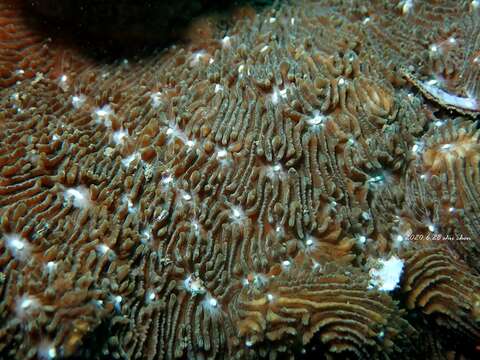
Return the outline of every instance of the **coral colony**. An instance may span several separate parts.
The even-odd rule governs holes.
[[[143,56],[103,61],[54,36],[47,37],[22,10],[23,0],[0,0],[0,360],[63,359],[441,359],[476,359],[480,348],[480,134],[476,120],[480,107],[480,6],[478,1],[385,1],[339,0],[282,2],[257,8],[239,5],[222,17],[210,14],[191,24],[185,40]]]

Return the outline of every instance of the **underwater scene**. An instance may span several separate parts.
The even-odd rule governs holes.
[[[480,360],[480,0],[189,0],[0,0],[0,360],[300,360],[375,359]]]

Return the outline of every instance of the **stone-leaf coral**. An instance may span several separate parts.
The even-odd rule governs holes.
[[[478,97],[466,75],[477,76],[472,64],[458,69],[459,50],[435,65],[417,67],[416,56],[424,57],[429,51],[419,34],[426,31],[429,41],[437,41],[435,29],[419,21],[444,8],[445,31],[455,29],[456,46],[463,47],[478,35],[471,30],[479,27],[473,4],[404,1],[393,4],[375,1],[368,5],[360,1],[298,2],[260,9],[240,8],[228,16],[231,23],[226,33],[217,26],[218,16],[195,21],[188,42],[139,57],[101,63],[56,37],[46,40],[14,2],[1,3],[0,69],[0,357],[6,359],[64,358],[119,359],[232,359],[325,357],[330,358],[432,358],[440,353],[473,359],[479,340],[480,299],[478,270],[479,224],[478,132],[472,120],[478,110],[453,106],[437,95],[449,92],[453,97]],[[419,84],[438,72],[450,76],[436,92]],[[393,259],[399,265],[394,275],[382,267]]]

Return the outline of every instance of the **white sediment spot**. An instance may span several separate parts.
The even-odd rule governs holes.
[[[58,266],[59,265],[55,262],[53,261],[48,261],[46,265],[45,263],[45,269],[50,273],[55,272]]]
[[[145,299],[147,303],[150,303],[156,300],[156,295],[153,289],[148,289],[145,296]]]
[[[444,144],[440,147],[441,151],[446,152],[450,151],[451,150],[455,147],[454,144],[448,143],[446,144]]]
[[[202,302],[202,305],[204,309],[210,316],[214,316],[219,314],[221,310],[220,305],[220,304],[217,299],[212,296],[211,296],[208,292]]]
[[[207,55],[207,52],[204,50],[200,50],[193,52],[191,56],[192,60],[190,62],[190,66],[194,66],[198,64],[203,57]]]
[[[134,205],[130,198],[127,194],[125,194],[122,199],[122,202],[127,204],[129,214],[130,213],[135,213],[137,212],[137,208]]]
[[[242,222],[245,218],[245,214],[242,208],[239,206],[232,205],[230,208],[230,218],[233,222],[238,224]]]
[[[162,103],[162,93],[160,92],[155,92],[150,95],[150,97],[153,109],[154,108],[158,108]]]
[[[229,36],[225,36],[221,41],[221,43],[223,48],[227,48],[227,49],[231,47],[231,37]]]
[[[363,235],[360,235],[356,237],[357,241],[357,243],[361,246],[362,246],[366,243],[367,239],[367,237]]]
[[[64,195],[65,199],[71,200],[73,201],[73,205],[77,208],[81,208],[81,209],[90,207],[91,205],[91,200],[89,191],[86,187],[82,186],[80,186],[73,188],[69,188],[65,190]]]
[[[131,163],[135,160],[140,159],[140,153],[136,152],[133,153],[124,159],[121,160],[122,165],[126,167],[127,168],[129,167]]]
[[[413,0],[404,0],[400,2],[402,13],[405,15],[409,14],[412,11],[413,7]]]
[[[57,358],[57,351],[55,347],[52,343],[47,342],[43,342],[39,347],[37,352],[39,360],[52,360]]]
[[[119,130],[114,132],[113,133],[112,138],[114,142],[116,145],[123,144],[123,141],[124,143],[126,137],[128,137],[128,131],[126,131],[122,129]]]
[[[185,279],[183,283],[186,290],[192,294],[192,295],[203,294],[206,292],[206,288],[204,287],[203,282],[197,275],[193,274],[191,274]]]
[[[113,295],[112,301],[114,305],[114,307],[117,312],[121,312],[121,305],[123,301],[123,300],[122,296],[118,295],[114,296]]]
[[[271,179],[277,178],[284,179],[286,176],[286,174],[281,164],[277,163],[273,164],[275,165],[267,166],[266,171],[266,176]]]
[[[11,233],[13,234],[5,234],[4,236],[5,240],[5,244],[7,248],[15,259],[20,260],[27,260],[30,255],[31,251],[31,247],[30,243],[19,234]]]
[[[326,120],[327,117],[317,110],[316,109],[313,113],[313,117],[310,118],[306,120],[307,124],[311,126],[322,126]]]
[[[82,107],[85,103],[87,99],[85,95],[83,94],[78,94],[80,95],[76,95],[72,96],[71,102],[73,107],[76,109],[78,109]]]
[[[110,105],[105,105],[99,108],[95,108],[92,114],[93,119],[98,123],[103,123],[106,127],[111,127],[112,123],[111,122],[111,118],[114,114],[114,112]]]
[[[60,76],[58,82],[59,86],[63,91],[67,91],[69,86],[68,81],[68,76],[64,74]]]
[[[416,141],[412,147],[411,152],[418,155],[419,154],[424,151],[424,146],[425,146],[423,142],[419,141]]]
[[[272,93],[270,96],[272,103],[275,105],[279,103],[280,99],[286,99],[287,97],[287,89],[285,88],[281,90],[276,86],[274,86]]]
[[[97,251],[99,255],[104,256],[108,256],[106,257],[110,260],[114,260],[116,258],[116,254],[115,253],[108,245],[104,244],[98,244],[96,247],[96,251]]]
[[[20,298],[16,299],[15,306],[15,312],[18,318],[24,319],[33,314],[32,313],[32,312],[39,308],[40,304],[39,300],[35,297],[27,294],[23,294]]]
[[[379,268],[374,268],[369,271],[370,277],[371,277],[370,281],[369,288],[377,288],[382,291],[391,291],[395,289],[399,283],[404,266],[404,261],[399,258],[395,256],[392,256],[388,259],[379,259]]]
[[[281,262],[281,266],[284,271],[286,271],[290,269],[292,264],[291,261],[287,260],[285,260]]]

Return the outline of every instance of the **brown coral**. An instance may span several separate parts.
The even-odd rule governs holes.
[[[409,1],[393,6],[375,2],[368,7],[331,0],[236,12],[226,36],[216,28],[214,20],[196,22],[188,43],[145,56],[103,64],[55,39],[48,46],[16,9],[17,3],[0,4],[0,17],[8,29],[0,39],[1,80],[0,146],[0,358],[23,359],[63,357],[132,359],[301,357],[303,352],[329,357],[364,358],[429,357],[440,349],[471,358],[478,339],[478,236],[478,134],[471,121],[436,109],[416,83],[404,70],[412,60],[393,41],[418,44],[418,39],[393,36],[398,32],[391,19],[406,11],[398,26],[407,27],[429,12],[410,13]],[[405,274],[398,292],[372,278],[372,269],[397,256],[405,260]],[[432,324],[452,335],[419,348],[416,341]],[[467,27],[476,20],[466,13],[465,17],[448,16],[450,24]],[[460,93],[466,84],[460,81],[441,90]],[[440,235],[442,247],[432,248],[430,243]],[[382,35],[374,29],[384,23]],[[460,235],[471,239],[459,244]]]

